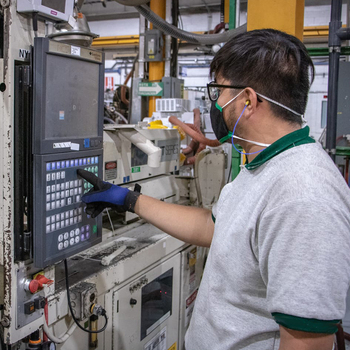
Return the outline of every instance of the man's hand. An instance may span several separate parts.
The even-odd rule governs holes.
[[[334,336],[333,334],[326,334],[312,333],[300,331],[293,330],[280,326],[280,335],[281,337],[279,350],[333,350]]]
[[[94,218],[101,213],[104,209],[109,207],[115,209],[120,212],[130,211],[134,212],[135,204],[140,194],[139,192],[134,192],[122,187],[105,182],[90,172],[80,169],[76,171],[78,175],[93,185],[92,189],[82,197],[82,201],[87,204],[86,211],[87,214]]]

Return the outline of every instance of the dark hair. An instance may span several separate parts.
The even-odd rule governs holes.
[[[230,81],[230,84],[250,87],[262,94],[301,114],[305,113],[309,88],[314,78],[314,65],[303,43],[295,37],[280,31],[272,29],[263,29],[242,33],[231,39],[219,50],[211,63],[210,73]],[[293,113],[270,102],[272,112],[277,116],[287,121],[301,124],[301,118]]]

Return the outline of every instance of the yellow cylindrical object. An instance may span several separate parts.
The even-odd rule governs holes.
[[[295,36],[301,40],[303,40],[303,31],[305,0],[248,0],[247,19],[247,29],[248,31],[256,29],[271,28],[283,31]]]
[[[225,0],[224,5],[224,21],[225,23],[229,23],[229,18],[230,4],[230,0]]]
[[[164,68],[165,64],[164,61],[159,62],[149,62],[149,82],[159,81],[163,78],[164,74]],[[165,20],[166,0],[151,0],[150,5],[150,9],[159,16]],[[153,113],[156,109],[156,99],[160,97],[152,96],[149,99],[149,117],[151,117]],[[154,27],[151,23],[151,29]]]

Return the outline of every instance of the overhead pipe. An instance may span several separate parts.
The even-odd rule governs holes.
[[[238,34],[246,32],[248,26],[245,24],[235,29],[230,30],[223,33],[217,34],[194,34],[180,29],[168,23],[160,17],[151,11],[149,7],[143,5],[141,6],[135,6],[139,13],[148,19],[155,26],[166,34],[170,35],[179,39],[186,42],[190,43],[206,45],[212,45],[225,42],[238,35]]]

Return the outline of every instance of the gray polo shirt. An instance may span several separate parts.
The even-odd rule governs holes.
[[[323,333],[335,333],[337,323],[345,314],[345,301],[350,279],[350,191],[341,174],[321,146],[308,137],[309,128],[304,128],[296,131],[279,140],[264,151],[250,164],[243,169],[235,180],[224,187],[218,202],[214,208],[215,230],[206,266],[189,329],[185,337],[186,350],[235,350],[241,349],[252,350],[279,349],[279,324],[292,329]]]

